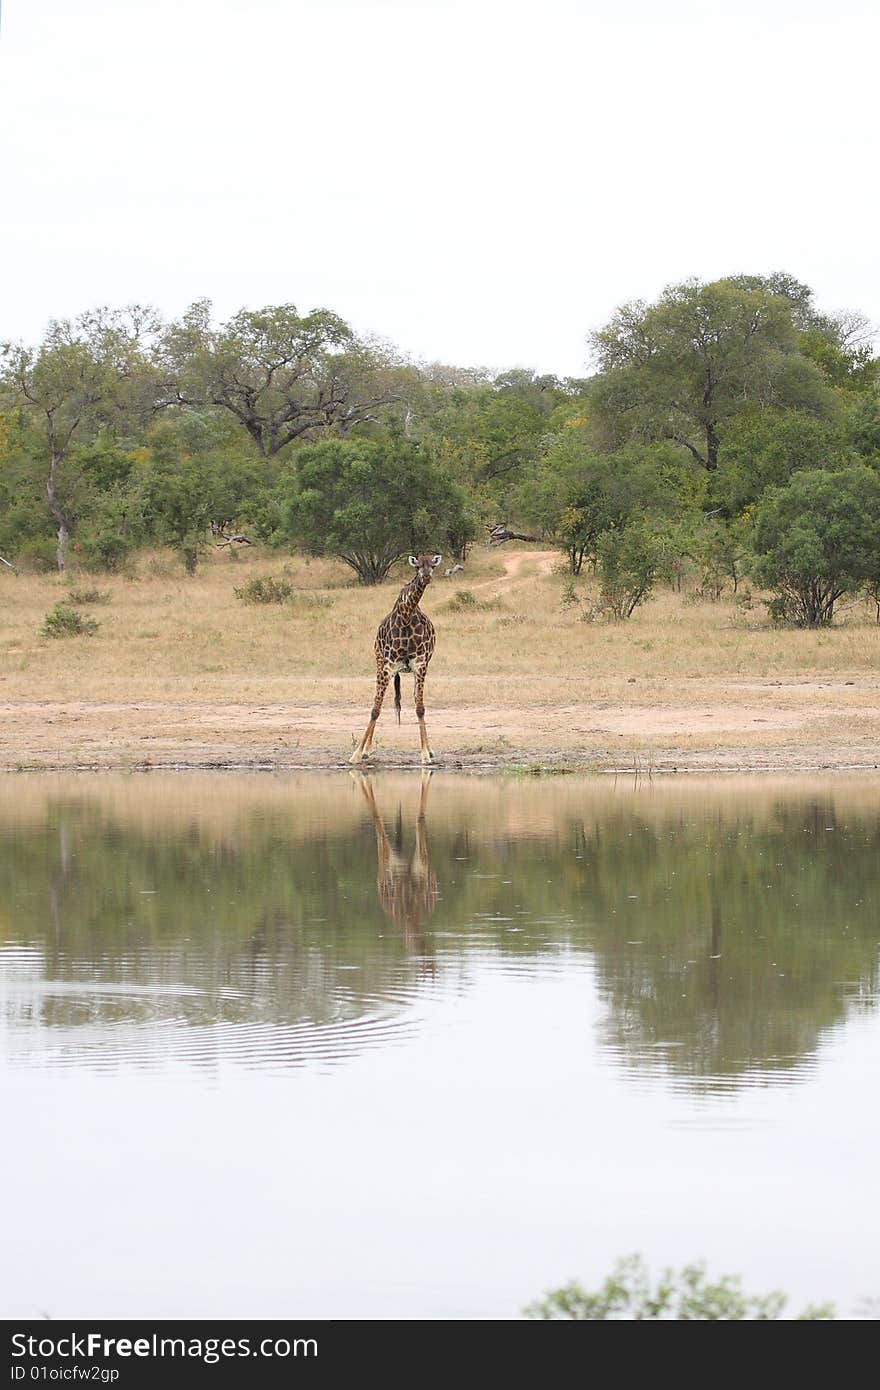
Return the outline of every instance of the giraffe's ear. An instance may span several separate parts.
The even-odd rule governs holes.
[[[416,556],[410,555],[408,558],[408,562],[410,566],[418,568],[418,560]]]
[[[432,558],[432,567],[436,568],[441,562],[442,558],[442,554],[435,554]]]

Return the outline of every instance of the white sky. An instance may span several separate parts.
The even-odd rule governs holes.
[[[627,298],[656,296],[666,283],[686,277],[787,269],[813,286],[823,309],[855,308],[879,322],[876,74],[880,44],[880,7],[872,0],[537,0],[530,4],[468,0],[3,0],[0,36],[0,338],[40,336],[47,320],[102,303],[149,302],[173,316],[195,298],[211,297],[220,316],[274,302],[331,307],[362,331],[388,338],[417,358],[582,374],[586,334]]]

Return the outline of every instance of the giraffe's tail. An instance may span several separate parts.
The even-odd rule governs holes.
[[[400,675],[399,672],[394,674],[394,704],[398,723],[401,723],[401,688]]]

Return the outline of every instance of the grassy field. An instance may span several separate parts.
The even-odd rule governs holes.
[[[428,727],[438,754],[466,758],[476,754],[508,764],[545,755],[606,765],[623,757],[715,765],[731,754],[736,765],[762,766],[765,754],[786,763],[872,765],[880,727],[880,633],[871,604],[844,609],[834,629],[813,632],[774,629],[757,598],[750,608],[726,599],[714,603],[663,590],[624,624],[587,620],[597,595],[589,578],[576,583],[577,602],[565,605],[561,556],[524,546],[473,552],[463,573],[435,580],[422,601],[438,632],[426,690]],[[132,576],[0,576],[0,766],[206,763],[344,761],[367,719],[374,683],[374,631],[409,575],[401,569],[382,587],[362,588],[341,563],[268,555],[253,548],[231,561],[227,552],[212,552],[193,579],[171,555],[142,556]],[[95,589],[103,600],[76,605],[100,624],[93,636],[51,638],[41,635],[42,620],[55,603]],[[418,760],[411,683],[404,682],[404,723],[397,728],[388,701],[378,731],[376,755]],[[294,593],[284,604],[247,605],[234,592],[256,576],[287,580]]]

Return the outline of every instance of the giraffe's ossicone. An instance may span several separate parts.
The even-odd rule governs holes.
[[[375,729],[389,681],[393,676],[395,684],[395,707],[400,718],[400,674],[413,674],[415,681],[415,704],[420,734],[422,762],[434,762],[434,755],[429,745],[424,718],[424,684],[428,665],[434,652],[435,636],[433,624],[419,607],[420,600],[443,556],[420,554],[409,558],[409,563],[415,570],[415,576],[401,591],[393,609],[379,625],[375,643],[377,670],[377,686],[369,723],[350,761],[355,764],[370,755]]]

